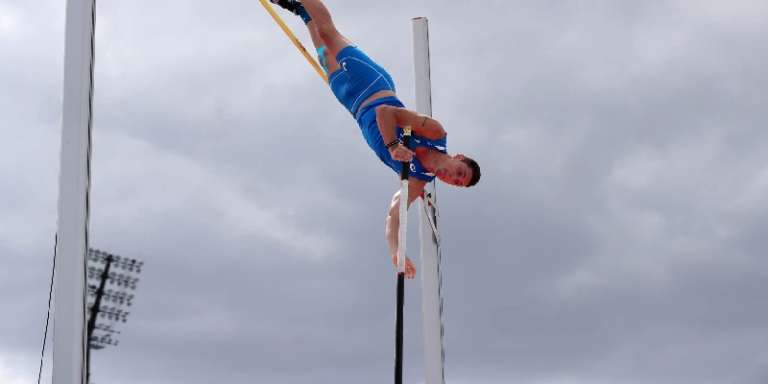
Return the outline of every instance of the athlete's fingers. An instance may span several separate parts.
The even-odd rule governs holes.
[[[413,152],[408,149],[404,147],[400,147],[396,153],[399,157],[399,161],[411,161],[414,155],[414,152]]]
[[[406,260],[406,277],[412,280],[415,276],[415,267],[412,261],[408,258]]]
[[[415,279],[416,269],[411,259],[406,257],[405,276],[409,279]],[[397,256],[396,254],[392,256],[392,261],[394,266],[397,267]]]
[[[413,264],[409,259],[408,262],[406,266],[406,277],[410,279],[411,279],[415,278],[416,270],[415,271],[415,267]]]
[[[410,155],[406,152],[398,151],[396,151],[393,157],[394,160],[403,162],[404,161],[411,161],[412,159],[412,155]]]

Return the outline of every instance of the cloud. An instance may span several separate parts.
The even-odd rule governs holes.
[[[32,380],[32,376],[28,374],[21,374],[19,368],[23,366],[19,364],[20,360],[12,354],[8,355],[2,354],[4,355],[0,355],[0,382],[7,384],[17,384],[28,383]]]
[[[6,39],[10,35],[14,33],[18,27],[18,16],[16,15],[10,10],[6,8],[2,8],[4,9],[0,9],[0,31]]]
[[[110,150],[108,156],[96,156],[103,161],[97,166],[99,170],[95,178],[94,195],[103,190],[108,194],[95,201],[108,201],[103,210],[95,212],[97,222],[118,222],[127,227],[144,223],[164,223],[169,216],[187,215],[191,206],[199,214],[214,218],[210,230],[215,231],[226,228],[230,238],[257,237],[274,241],[298,254],[314,257],[328,256],[335,248],[333,240],[319,231],[301,227],[290,218],[292,209],[279,202],[269,200],[275,197],[262,194],[224,176],[194,160],[163,151],[149,144],[116,134],[105,133],[99,143]]]

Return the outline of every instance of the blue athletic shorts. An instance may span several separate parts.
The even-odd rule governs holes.
[[[329,86],[336,97],[356,119],[361,103],[376,92],[387,90],[395,93],[395,84],[390,75],[356,46],[350,45],[339,51],[336,58],[342,68],[329,75]]]

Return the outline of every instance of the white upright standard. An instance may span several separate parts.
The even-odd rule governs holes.
[[[442,279],[440,269],[440,240],[437,225],[437,213],[435,189],[433,183],[425,188],[425,196],[420,202],[421,271],[422,289],[422,306],[425,365],[425,384],[444,384],[444,363],[445,357],[443,345],[442,298],[441,291]],[[432,116],[430,65],[428,21],[425,17],[413,18],[414,53],[415,63],[416,96],[417,112],[427,115]]]
[[[92,82],[94,17],[94,0],[68,0],[66,10],[65,61],[58,211],[55,281],[53,311],[54,324],[52,384],[86,384],[85,368],[86,342],[85,324],[86,314],[86,254],[88,247],[88,194],[90,182],[90,134],[92,115],[92,102],[93,86]]]

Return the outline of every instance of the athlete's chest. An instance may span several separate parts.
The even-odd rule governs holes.
[[[434,150],[424,147],[418,147],[413,150],[415,151],[414,152],[416,157],[422,165],[424,165],[430,155],[430,152]]]

